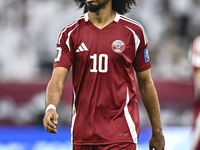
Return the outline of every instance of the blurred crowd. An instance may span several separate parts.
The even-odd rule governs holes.
[[[200,33],[200,0],[143,0],[142,1],[138,1],[139,5],[136,12],[129,15],[129,16],[134,18],[143,24],[147,32],[149,39],[149,49],[151,53],[150,55],[152,64],[152,70],[153,76],[157,79],[159,78],[176,80],[179,79],[188,79],[190,76],[191,70],[190,66],[188,62],[188,50],[190,43],[195,36]]]
[[[0,0],[0,46],[1,50],[0,57],[0,80],[8,81],[11,80],[30,80],[34,77],[42,75],[51,71],[55,55],[56,43],[57,38],[59,33],[62,28],[72,21],[82,13],[82,11],[78,12],[74,11],[74,9],[78,10],[75,4],[68,0],[5,0]]]
[[[58,34],[62,28],[82,14],[84,10],[80,10],[72,0],[0,0],[0,47],[1,51],[0,56],[0,80],[6,81],[13,80],[30,80],[37,76],[37,77],[51,72],[55,54],[56,41]],[[200,31],[200,0],[138,0],[136,5],[126,16],[140,22],[145,27],[149,41],[150,56],[152,64],[152,75],[157,79],[167,79],[171,80],[184,79],[188,79],[190,75],[190,67],[187,55],[190,42]]]

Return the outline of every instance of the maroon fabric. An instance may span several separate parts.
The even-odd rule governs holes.
[[[134,70],[140,72],[149,69],[151,66],[149,59],[147,44],[147,38],[143,27],[137,22],[122,16],[117,15],[114,21],[102,29],[99,29],[88,20],[87,14],[83,15],[74,22],[63,29],[58,37],[57,46],[57,55],[55,59],[54,67],[64,67],[68,69],[73,65],[73,94],[72,129],[73,143],[79,145],[106,144],[120,142],[133,142],[137,143],[137,139],[140,131],[139,113],[136,98],[136,84]],[[127,111],[125,116],[125,107]]]
[[[127,150],[136,150],[136,144],[132,143],[120,143],[116,144],[106,145],[97,146],[99,145],[88,146],[84,145],[80,146],[81,145],[73,145],[73,150],[122,150],[120,149]]]

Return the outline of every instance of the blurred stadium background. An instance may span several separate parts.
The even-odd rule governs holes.
[[[67,150],[71,149],[70,136],[70,130],[71,82],[71,73],[67,79],[66,84],[60,105],[58,107],[59,119],[58,134],[54,135],[46,133],[42,125],[42,121],[44,114],[45,89],[51,76],[52,68],[55,54],[56,42],[58,34],[63,27],[81,15],[83,11],[78,9],[73,0],[0,0],[0,150]],[[138,5],[134,8],[126,16],[138,21],[145,27],[149,40],[149,44],[150,56],[152,64],[152,74],[159,97],[161,108],[161,116],[166,142],[166,150],[189,150],[192,133],[193,88],[191,76],[191,67],[188,60],[188,49],[191,41],[200,31],[200,0],[138,0]],[[139,95],[138,100],[140,109],[141,127],[141,134],[139,142],[139,150],[148,150],[148,141],[151,134],[149,121]]]

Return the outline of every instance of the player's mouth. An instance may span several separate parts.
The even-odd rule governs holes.
[[[86,2],[87,4],[98,5],[98,1],[96,0],[86,0]]]
[[[86,2],[92,2],[94,0],[86,0]]]

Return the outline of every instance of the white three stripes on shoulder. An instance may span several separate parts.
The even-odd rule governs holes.
[[[138,26],[141,28],[143,33],[145,44],[145,46],[148,42],[147,36],[145,31],[143,27],[139,22],[132,20],[125,16],[122,16],[121,19],[125,21],[129,22]]]
[[[77,52],[89,51],[88,50],[88,49],[84,43],[82,43],[81,46],[80,45],[76,51]]]
[[[71,50],[69,42],[70,37],[71,33],[79,26],[78,24],[75,28],[68,33],[68,37],[66,41],[66,45],[68,46],[69,52],[71,52]]]
[[[79,17],[76,21],[75,21],[65,27],[61,32],[59,36],[58,41],[57,43],[60,44],[60,41],[64,32],[69,28],[76,24],[78,21],[84,18],[84,16]],[[77,27],[76,25],[75,29]]]
[[[135,56],[136,54],[140,43],[140,39],[139,38],[134,31],[130,28],[126,26],[124,27],[128,28],[133,34],[135,39]]]

